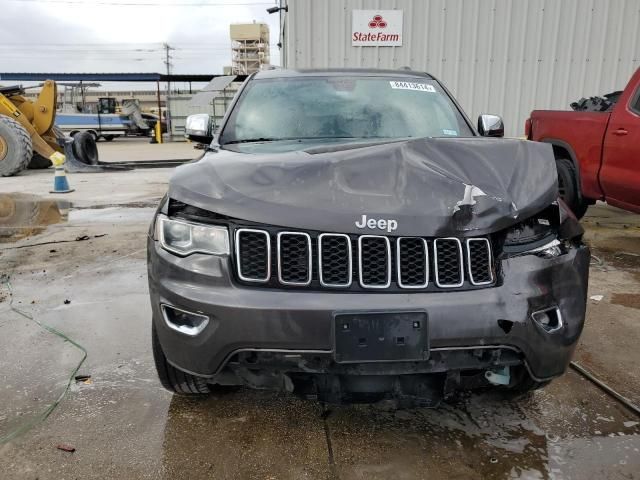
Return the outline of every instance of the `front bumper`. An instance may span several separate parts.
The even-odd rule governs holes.
[[[248,350],[330,354],[333,348],[333,320],[335,312],[360,311],[427,310],[429,321],[430,351],[439,352],[466,347],[483,348],[495,346],[518,352],[533,377],[538,380],[546,380],[562,374],[567,367],[584,324],[590,253],[586,246],[573,247],[565,254],[550,260],[531,255],[502,260],[502,281],[499,286],[478,290],[419,293],[358,293],[278,290],[240,286],[233,283],[230,258],[198,254],[180,258],[162,249],[156,241],[148,239],[148,274],[153,317],[161,346],[169,362],[181,370],[201,376],[216,377],[235,353]],[[160,304],[168,304],[192,312],[199,312],[210,317],[209,323],[199,335],[187,336],[169,328],[163,319]],[[563,321],[563,327],[552,333],[545,332],[531,317],[531,313],[552,306],[559,307]],[[504,328],[505,320],[510,328]]]

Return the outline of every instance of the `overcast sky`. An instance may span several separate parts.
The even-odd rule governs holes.
[[[12,0],[0,0],[1,19],[0,34],[0,72],[165,72],[163,42],[169,43],[174,48],[172,73],[222,73],[223,66],[231,64],[229,24],[255,21],[268,23],[271,31],[271,64],[279,64],[278,35],[279,14],[266,14],[266,8],[275,4],[275,0]]]

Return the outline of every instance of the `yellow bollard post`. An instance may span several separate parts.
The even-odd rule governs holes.
[[[155,128],[156,141],[159,143],[163,143],[162,132],[162,128],[160,120],[159,119],[156,123]]]

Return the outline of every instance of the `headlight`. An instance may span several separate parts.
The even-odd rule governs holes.
[[[521,254],[533,254],[545,258],[555,258],[563,253],[561,241],[554,239],[549,242],[539,247],[534,248],[526,251]]]
[[[226,227],[216,226],[211,226],[189,222],[182,220],[170,219],[162,215],[159,215],[156,222],[156,239],[159,240],[163,248],[171,252],[184,256],[194,253],[201,253],[219,255],[226,255],[230,252],[228,230]]]
[[[562,253],[562,246],[561,242],[558,238],[558,229],[560,222],[560,213],[558,204],[554,202],[551,206],[539,213],[515,225],[507,230],[505,236],[503,250],[507,256],[512,256],[527,255],[531,254],[548,258],[552,258]]]
[[[542,241],[552,234],[552,227],[547,219],[535,217],[527,220],[516,225],[508,230],[505,239],[505,247],[529,246],[538,242]]]

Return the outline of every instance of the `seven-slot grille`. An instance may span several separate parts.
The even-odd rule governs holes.
[[[235,261],[238,278],[242,281],[277,287],[277,285],[305,287],[380,289],[448,289],[465,287],[469,288],[493,284],[495,279],[491,244],[488,238],[470,238],[461,240],[453,237],[432,239],[417,237],[390,237],[375,235],[351,235],[328,233],[319,234],[290,231],[277,232],[251,228],[238,228],[235,232]]]

